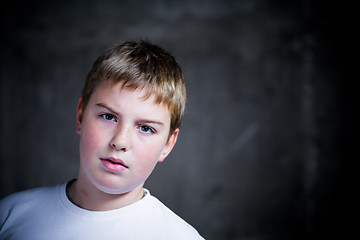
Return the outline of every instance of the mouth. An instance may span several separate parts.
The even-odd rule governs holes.
[[[117,158],[110,157],[108,158],[100,158],[100,160],[108,162],[108,163],[121,166],[125,168],[129,168],[128,167],[122,160]]]

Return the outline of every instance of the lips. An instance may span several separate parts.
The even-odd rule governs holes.
[[[120,159],[115,158],[111,157],[107,158],[100,158],[102,165],[106,170],[114,173],[119,174],[128,169],[128,166]]]
[[[107,161],[113,164],[117,164],[122,166],[126,168],[128,168],[128,166],[120,159],[115,158],[111,157],[107,158],[101,158],[102,161]]]

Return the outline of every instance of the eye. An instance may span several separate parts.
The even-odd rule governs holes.
[[[139,128],[142,132],[149,133],[155,133],[155,130],[152,128],[146,125],[140,125]]]
[[[105,120],[110,121],[116,121],[116,119],[114,115],[112,114],[107,113],[99,115]]]

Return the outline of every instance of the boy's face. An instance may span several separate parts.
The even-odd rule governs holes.
[[[130,90],[125,88],[121,88],[121,82],[115,85],[109,82],[105,82],[97,86],[84,111],[82,105],[82,100],[80,99],[77,109],[77,131],[80,135],[80,161],[79,180],[83,177],[82,182],[86,182],[95,187],[103,192],[111,194],[122,194],[142,189],[143,184],[154,168],[157,162],[164,160],[172,149],[176,141],[178,133],[178,128],[168,141],[168,137],[170,128],[170,113],[166,105],[154,103],[155,97],[151,96],[146,100],[142,97],[146,94],[144,90]]]

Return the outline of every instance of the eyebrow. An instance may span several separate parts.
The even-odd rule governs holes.
[[[114,114],[118,116],[122,115],[120,114],[116,111],[110,107],[103,103],[97,103],[96,106],[108,109],[110,111]],[[159,121],[147,119],[141,119],[139,122],[149,123],[161,125],[164,125],[164,123]]]
[[[103,103],[97,103],[96,106],[108,109],[108,110],[117,115],[118,115],[120,114],[115,111],[115,110]]]

